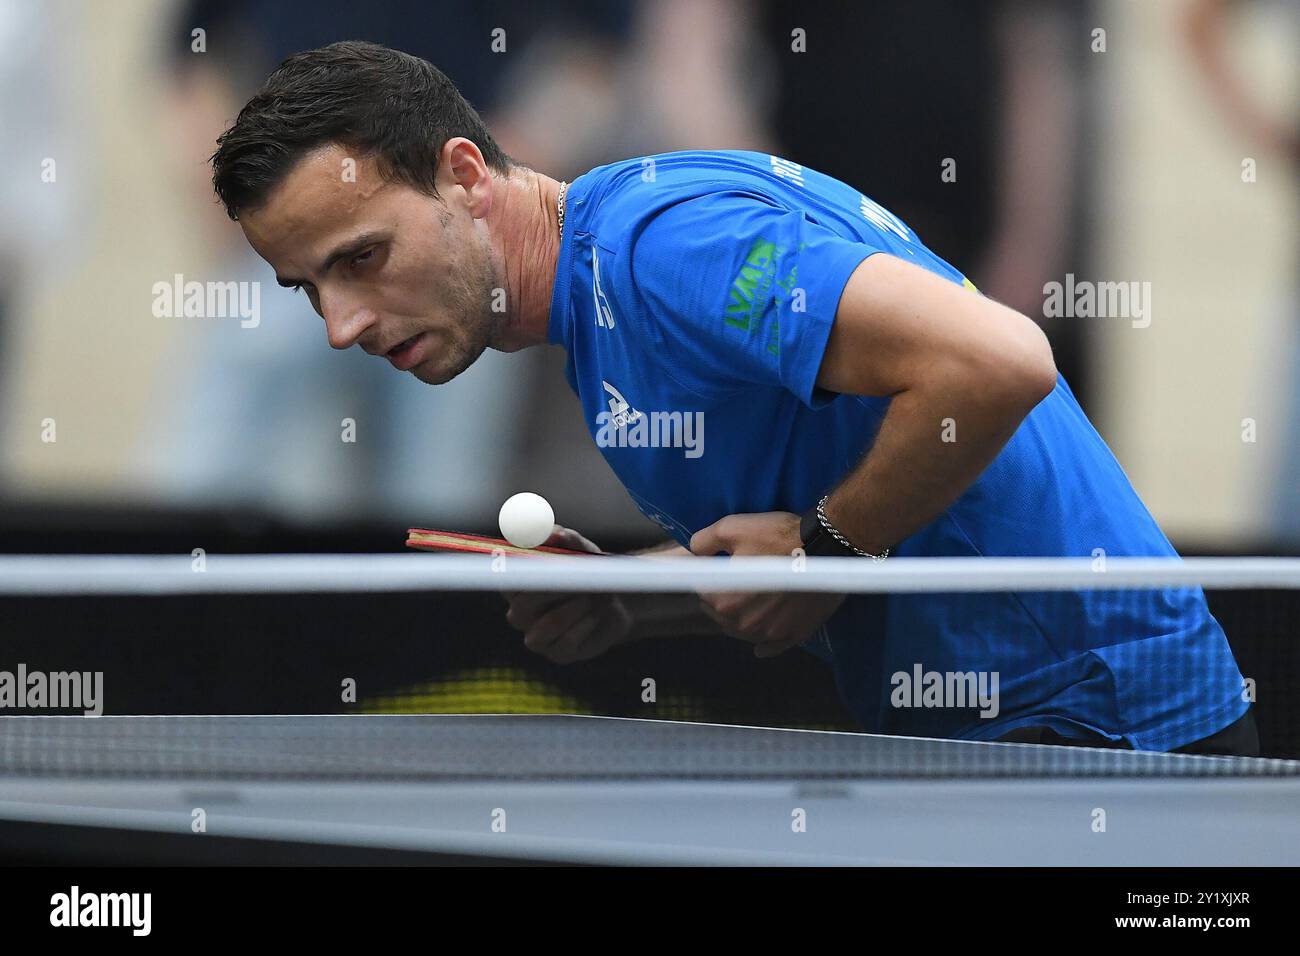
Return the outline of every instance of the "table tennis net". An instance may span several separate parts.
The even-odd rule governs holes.
[[[595,717],[410,715],[366,716],[14,717],[0,722],[0,774],[102,778],[473,781],[478,780],[826,780],[940,778],[1173,777],[1284,777],[1300,775],[1300,762],[1273,759],[1217,757],[1021,744],[995,744],[835,732],[801,731]]]
[[[629,578],[627,558],[521,559],[499,569],[495,556],[359,556],[213,557],[202,574],[178,558],[0,559],[0,620],[10,641],[0,674],[103,672],[103,717],[72,717],[78,709],[0,708],[0,774],[112,777],[367,779],[817,779],[977,777],[1292,775],[1300,753],[1300,564],[1229,559],[1130,569],[1119,559],[1100,572],[1088,561],[1043,559],[1006,568],[994,562],[808,560],[754,565],[710,559],[660,560]],[[802,645],[770,660],[755,660],[747,643],[729,637],[658,634],[587,660],[560,665],[524,647],[521,634],[507,623],[501,592],[537,590],[637,596],[639,600],[717,589],[759,592],[783,587],[848,594],[841,613]],[[1133,680],[1127,693],[1176,702],[1179,720],[1209,735],[1249,707],[1259,727],[1261,759],[1202,758],[1110,748],[996,743],[995,720],[1035,714],[1013,695],[1041,662],[1024,650],[1031,641],[1049,647],[1058,660],[1089,663],[1088,680],[1126,665]],[[950,666],[927,655],[924,630],[939,609],[953,638],[964,636],[984,665]],[[1140,738],[1156,718],[1105,729]],[[356,677],[358,695],[343,700],[339,683]],[[853,680],[873,682],[867,704]],[[1225,667],[1219,627],[1234,655]],[[1140,627],[1149,627],[1151,641],[1131,639]],[[1114,644],[1096,638],[1114,628]]]

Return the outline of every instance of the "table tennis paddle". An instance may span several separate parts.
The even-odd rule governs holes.
[[[558,555],[587,555],[591,552],[556,547],[542,546],[535,548],[523,548],[513,545],[501,538],[438,530],[408,529],[406,544],[408,548],[444,552],[491,553],[499,551],[509,555],[531,556]]]

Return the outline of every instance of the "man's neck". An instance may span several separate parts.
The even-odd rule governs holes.
[[[504,179],[500,204],[495,203],[489,215],[489,228],[496,237],[507,295],[507,321],[503,341],[497,346],[509,351],[547,342],[550,308],[561,240],[557,217],[557,204],[560,182],[528,169],[518,169]]]

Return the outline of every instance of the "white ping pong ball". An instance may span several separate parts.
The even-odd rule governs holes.
[[[512,545],[523,548],[534,548],[540,546],[551,536],[555,522],[554,512],[550,504],[542,496],[529,492],[522,492],[512,496],[505,501],[499,512],[499,526],[503,537]]]

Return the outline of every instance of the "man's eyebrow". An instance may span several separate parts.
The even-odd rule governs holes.
[[[337,261],[358,254],[367,247],[376,243],[381,237],[379,233],[368,232],[344,242],[328,254],[317,270],[319,274],[324,275],[330,270]],[[284,277],[277,275],[276,280],[278,285],[288,288],[307,284],[309,280]]]

